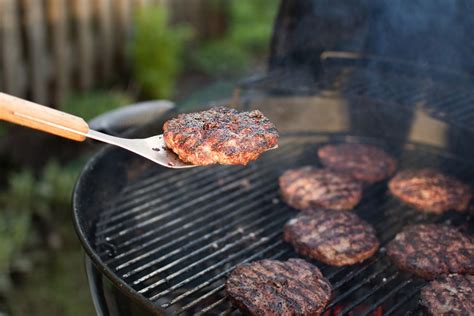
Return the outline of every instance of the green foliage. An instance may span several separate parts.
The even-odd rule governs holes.
[[[64,210],[69,208],[70,198],[75,181],[79,173],[79,168],[77,165],[67,166],[62,166],[54,161],[50,161],[45,167],[40,176],[37,179],[30,170],[24,170],[10,175],[9,180],[8,187],[4,192],[0,193],[0,240],[3,240],[0,244],[0,292],[5,291],[8,287],[8,274],[12,266],[25,246],[33,236],[32,228],[30,224],[34,214],[51,222],[55,216],[54,211],[64,212]]]
[[[191,32],[189,28],[185,26],[169,26],[167,13],[162,7],[150,6],[138,10],[135,14],[134,20],[135,30],[135,34],[130,46],[130,54],[134,76],[142,90],[148,97],[155,98],[169,98],[173,94],[177,77],[181,69],[181,58],[185,40],[191,37]]]
[[[47,164],[43,172],[42,176],[37,183],[37,190],[41,199],[51,207],[56,208],[68,207],[70,203],[71,195],[76,180],[79,174],[80,170],[76,165],[69,166],[71,165],[62,166],[57,162],[53,160]]]
[[[3,240],[0,244],[0,293],[6,291],[10,284],[8,274],[13,260],[21,250],[27,239],[30,227],[31,215],[31,206],[34,202],[32,201],[34,189],[34,178],[32,173],[28,170],[15,175],[9,179],[9,187],[8,191],[1,194],[0,199],[1,210],[0,215],[0,240]]]
[[[79,94],[74,94],[69,97],[59,105],[59,109],[69,113],[74,114],[83,118],[89,120],[99,115],[114,109],[120,106],[127,105],[133,103],[134,101],[130,96],[122,92],[116,91],[95,91]]]
[[[240,0],[228,2],[229,8],[229,26],[227,32],[224,37],[202,44],[200,48],[192,54],[191,59],[198,69],[209,75],[215,75],[219,76],[228,75],[240,75],[252,67],[256,62],[267,50],[269,46],[275,16],[277,11],[278,1],[258,0]]]
[[[0,241],[1,239],[0,248],[0,293],[8,289],[10,284],[8,275],[7,275],[13,260],[21,250],[27,239],[29,231],[31,216],[27,213],[20,210],[17,211],[5,208],[1,210],[0,219]]]
[[[247,50],[255,54],[260,54],[265,52],[268,48],[270,42],[274,21],[278,7],[278,1],[258,0],[241,0],[239,1],[231,1],[230,4],[231,21],[230,36],[235,43],[242,46]]]
[[[203,45],[192,58],[193,61],[199,69],[209,75],[241,74],[248,66],[251,56],[248,52],[241,47],[233,45],[233,42],[229,39],[223,39],[209,42]]]
[[[35,178],[30,170],[23,170],[10,176],[8,189],[0,194],[0,202],[3,207],[18,213],[35,214],[46,217],[49,216],[54,208],[60,208],[69,206],[71,193],[76,179],[80,170],[76,167],[62,166],[57,162],[53,160],[47,164],[38,178]]]
[[[95,315],[87,285],[86,277],[82,271],[84,270],[83,261],[83,255],[78,244],[74,244],[72,249],[63,249],[53,255],[50,253],[46,264],[36,264],[34,268],[34,273],[27,275],[24,284],[11,289],[6,296],[8,298],[10,310],[12,315],[23,316],[50,316],[59,315],[63,316],[88,315]],[[63,224],[74,234],[72,225]],[[21,304],[18,303],[18,297],[21,297]]]

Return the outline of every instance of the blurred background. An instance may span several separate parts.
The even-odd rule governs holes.
[[[174,101],[180,111],[204,105],[207,101],[231,98],[236,82],[250,74],[264,73],[273,24],[279,1],[252,0],[0,0],[0,91],[8,93],[75,114],[89,120],[103,113],[122,106],[145,100],[167,99]],[[83,267],[82,252],[72,224],[70,199],[75,180],[86,160],[93,152],[90,147],[2,122],[0,130],[0,315],[90,315],[94,313]]]

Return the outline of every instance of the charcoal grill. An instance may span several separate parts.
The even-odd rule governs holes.
[[[120,289],[114,295],[127,295],[154,314],[223,314],[236,312],[225,297],[224,284],[227,274],[239,263],[265,258],[285,259],[297,256],[289,245],[282,240],[283,224],[297,212],[281,201],[276,180],[286,169],[307,164],[318,165],[316,155],[317,147],[327,143],[350,142],[372,143],[384,148],[400,160],[399,169],[430,167],[440,169],[473,185],[474,173],[473,161],[456,153],[450,153],[447,146],[433,146],[411,140],[403,133],[399,134],[380,129],[376,130],[378,137],[366,136],[366,131],[353,122],[343,132],[283,131],[279,150],[266,153],[258,160],[245,167],[221,166],[180,171],[163,169],[115,148],[108,148],[95,157],[86,167],[76,187],[74,202],[77,230],[94,265],[109,278],[93,282],[101,284],[111,282]],[[364,199],[354,211],[374,225],[382,244],[381,250],[372,258],[361,264],[340,268],[332,267],[313,261],[331,281],[335,290],[334,296],[327,309],[328,315],[343,315],[351,312],[358,315],[398,314],[402,312],[419,313],[418,292],[425,282],[395,268],[386,257],[383,246],[408,223],[444,222],[472,232],[472,220],[469,215],[452,212],[440,216],[421,213],[393,198],[387,191],[386,182],[365,187]],[[404,112],[397,118],[400,106],[385,97],[397,97],[397,90],[379,88],[378,98],[359,92],[354,94],[342,84],[339,65],[317,88],[311,94],[324,94],[323,100],[330,100],[340,95],[356,104],[357,113],[368,121],[364,123],[379,128],[381,123],[370,123],[375,118],[360,103],[369,104],[369,109],[381,107],[398,121],[411,112]],[[157,123],[137,131],[141,133],[158,132],[161,125]],[[251,108],[253,99],[262,100],[254,95],[249,98],[242,97],[242,108]],[[371,91],[369,87],[359,80],[357,91]],[[273,95],[272,89],[266,89],[265,94]],[[403,97],[410,97],[408,91],[404,90]],[[385,88],[393,82],[386,80]],[[244,83],[242,90],[249,90]],[[122,307],[130,314],[129,307]]]
[[[224,284],[227,274],[239,263],[265,258],[285,259],[297,256],[289,245],[282,241],[283,224],[297,212],[282,202],[278,191],[277,178],[285,169],[307,164],[318,165],[315,154],[318,146],[328,143],[347,142],[374,143],[389,149],[390,140],[356,137],[345,134],[323,133],[303,133],[295,135],[283,135],[279,151],[266,153],[262,158],[246,167],[234,167],[224,166],[181,171],[165,170],[120,150],[109,148],[90,162],[79,182],[75,197],[76,215],[83,214],[89,208],[87,217],[76,218],[80,236],[87,236],[84,241],[89,254],[110,279],[135,300],[143,303],[155,313],[184,314],[223,314],[235,312],[224,294]],[[374,315],[383,311],[384,315],[397,314],[402,311],[418,313],[418,292],[424,281],[397,270],[386,257],[383,246],[407,223],[442,222],[457,226],[464,230],[472,229],[472,221],[468,215],[451,212],[441,216],[423,214],[400,202],[387,193],[386,182],[366,187],[363,200],[354,211],[374,225],[382,244],[381,250],[372,258],[361,264],[343,268],[332,267],[313,261],[334,286],[334,296],[327,309],[328,313],[340,315],[353,311],[357,314]],[[400,158],[400,168],[415,167],[430,167],[439,168],[472,184],[474,169],[471,162],[431,146],[410,142],[392,154]],[[110,174],[120,174],[121,181],[106,182],[113,187],[101,192],[102,182]],[[117,164],[109,164],[110,159],[117,160]],[[86,201],[82,200],[84,195],[90,198]]]
[[[474,117],[474,81],[469,71],[403,61],[388,57],[374,57],[370,55],[313,50],[282,53],[278,48],[302,44],[297,40],[286,45],[277,42],[279,35],[284,33],[285,7],[295,3],[304,6],[317,1],[302,0],[284,1],[276,23],[269,74],[242,82],[236,90],[236,98],[228,102],[244,110],[259,108],[273,121],[282,134],[279,150],[266,152],[256,161],[245,167],[219,166],[181,170],[166,170],[117,148],[105,148],[89,161],[77,183],[73,196],[74,219],[78,235],[86,251],[86,266],[97,312],[102,315],[149,315],[183,314],[219,315],[238,314],[226,297],[224,289],[226,277],[236,264],[265,258],[286,259],[299,256],[282,239],[283,224],[297,212],[281,201],[276,180],[286,169],[308,164],[318,166],[316,152],[318,147],[328,143],[355,142],[376,144],[399,159],[399,169],[432,167],[453,175],[474,187],[474,151],[469,145],[474,139],[472,121]],[[384,247],[406,224],[435,222],[448,223],[472,235],[474,228],[472,214],[473,206],[464,214],[451,211],[441,215],[423,214],[393,198],[388,192],[386,181],[365,187],[363,199],[354,211],[374,226],[383,246],[373,257],[360,264],[347,267],[332,267],[313,261],[334,286],[334,294],[324,315],[422,315],[418,302],[420,288],[426,284],[424,280],[398,270],[386,256]],[[161,133],[162,122],[177,113],[168,112],[159,119],[138,129],[128,131],[128,137],[142,137]],[[297,64],[300,58],[307,61],[305,65]]]

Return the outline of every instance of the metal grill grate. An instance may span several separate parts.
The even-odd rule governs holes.
[[[282,240],[283,225],[297,213],[282,202],[278,193],[277,178],[285,169],[306,164],[317,164],[315,153],[321,143],[350,140],[354,137],[321,135],[309,137],[284,137],[277,151],[266,153],[262,158],[246,167],[230,167],[224,166],[178,171],[160,169],[154,173],[143,175],[140,179],[126,187],[102,214],[96,228],[96,249],[104,262],[125,282],[143,296],[174,314],[224,314],[236,312],[225,297],[224,286],[226,275],[239,263],[265,258],[285,259],[296,256],[291,247]],[[351,311],[362,315],[385,314],[389,315],[401,311],[417,313],[417,294],[424,281],[397,270],[386,257],[383,248],[373,257],[360,265],[338,268],[314,262],[330,280],[334,288],[334,296],[327,309],[329,315],[343,315]],[[407,223],[424,222],[447,222],[467,228],[466,214],[450,213],[440,216],[422,214],[398,202],[387,193],[385,182],[365,188],[364,199],[354,211],[374,225],[383,246]],[[465,180],[472,179],[473,167],[466,162],[425,146],[408,144],[400,157],[400,168],[429,166],[440,168]]]

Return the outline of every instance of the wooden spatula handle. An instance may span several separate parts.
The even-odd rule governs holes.
[[[44,106],[19,98],[4,93],[0,93],[0,119],[53,134],[59,136],[77,141],[83,141],[87,138],[85,135],[89,130],[88,124],[82,118],[66,113]]]

